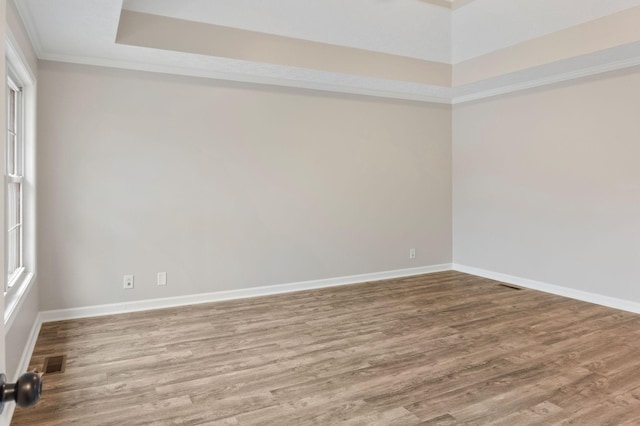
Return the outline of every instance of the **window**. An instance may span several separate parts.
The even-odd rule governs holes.
[[[4,131],[6,140],[5,151],[4,192],[4,198],[0,194],[0,198],[4,203],[4,239],[4,263],[5,267],[4,286],[5,305],[4,316],[5,330],[9,329],[36,273],[35,164],[35,148],[36,80],[25,58],[10,31],[7,28],[6,53],[6,84],[5,88],[6,120]]]
[[[7,117],[6,162],[6,220],[7,232],[6,237],[7,277],[7,289],[11,287],[18,281],[25,269],[23,263],[24,256],[23,249],[23,192],[24,170],[24,144],[23,129],[24,131],[23,92],[10,72],[7,79]]]

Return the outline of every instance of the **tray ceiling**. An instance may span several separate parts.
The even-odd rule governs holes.
[[[16,4],[40,59],[108,66],[167,73],[435,102],[456,103],[640,63],[640,0],[562,0],[523,0],[516,5],[508,0],[282,0],[274,3],[257,0],[51,0],[19,0]]]

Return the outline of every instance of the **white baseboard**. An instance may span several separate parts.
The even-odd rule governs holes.
[[[197,304],[278,294],[298,291],[353,284],[376,281],[451,270],[451,264],[443,264],[428,266],[332,278],[242,289],[181,296],[93,306],[57,310],[43,311],[39,313],[39,321],[46,322],[109,315]]]
[[[542,282],[519,277],[454,263],[452,267],[453,270],[495,280],[514,285],[583,301],[609,307],[634,313],[640,313],[640,303],[598,294]]]

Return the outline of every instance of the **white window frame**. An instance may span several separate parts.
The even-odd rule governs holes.
[[[6,60],[7,66],[6,75],[7,79],[6,86],[10,77],[16,85],[21,88],[22,102],[20,109],[22,116],[22,144],[23,154],[21,159],[23,168],[21,182],[22,197],[21,222],[22,236],[21,240],[22,248],[22,268],[9,278],[5,272],[4,283],[5,309],[4,314],[5,333],[9,330],[36,275],[36,233],[35,174],[36,102],[36,79],[16,40],[9,29],[6,29]],[[7,174],[5,158],[4,189],[4,202],[5,218],[4,225],[4,270],[8,272],[8,261],[7,250],[8,246],[7,191],[9,183],[12,178]],[[8,131],[7,126],[4,130],[6,136]],[[5,105],[9,102],[5,99]]]

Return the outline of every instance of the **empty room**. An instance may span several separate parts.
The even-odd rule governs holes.
[[[1,61],[4,183],[0,187],[0,253],[4,287],[0,308],[0,425],[640,425],[640,124],[640,0],[0,0]]]

